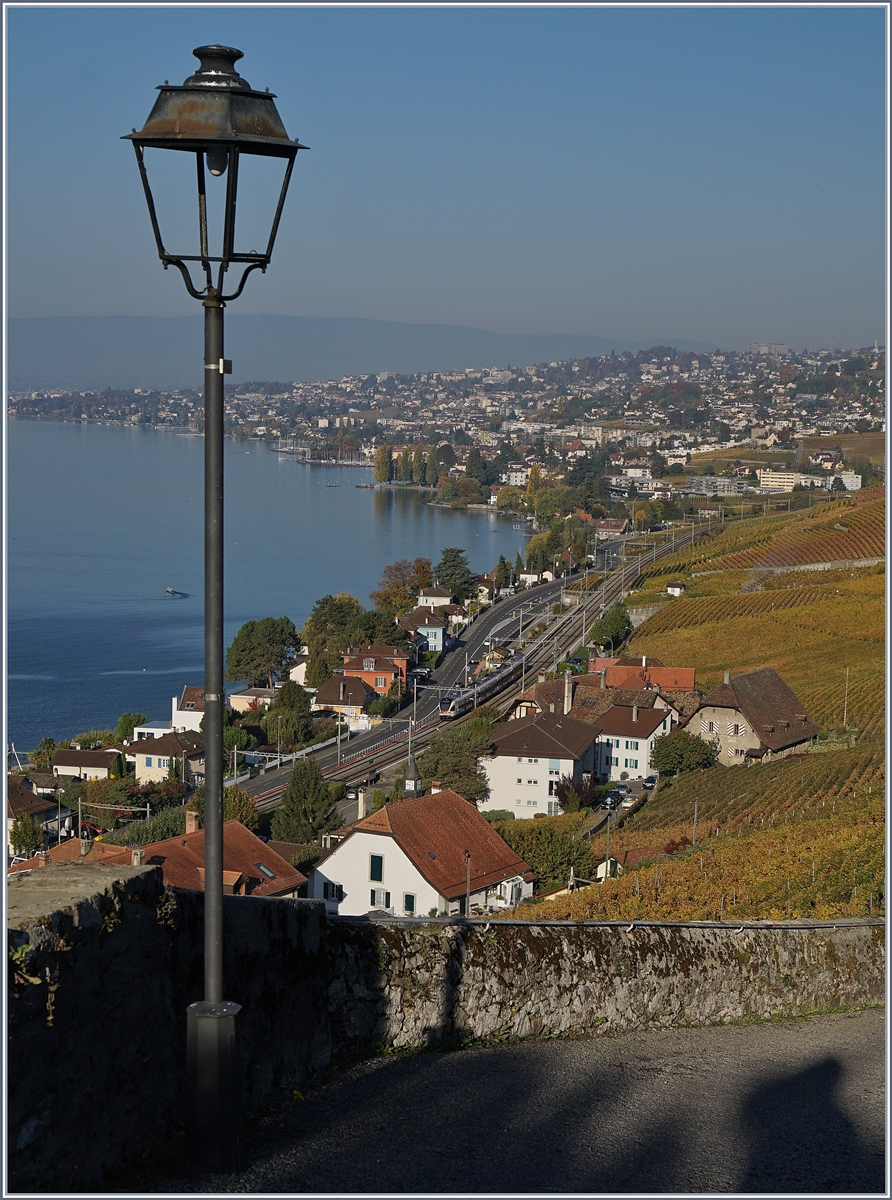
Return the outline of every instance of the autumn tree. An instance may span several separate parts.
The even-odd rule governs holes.
[[[371,593],[371,598],[376,608],[387,613],[394,619],[414,609],[420,589],[432,585],[432,569],[430,559],[417,556],[414,560],[402,559],[385,567],[377,590]]]
[[[374,476],[377,482],[382,483],[386,483],[391,481],[393,477],[393,459],[391,446],[387,444],[382,444],[377,448],[376,453],[374,471]]]
[[[417,485],[424,484],[425,480],[426,466],[426,460],[423,445],[417,444],[414,449],[412,457],[412,480]]]
[[[428,454],[425,469],[425,476],[424,483],[428,486],[433,487],[437,486],[440,472],[440,465],[437,447],[431,447]]]
[[[234,785],[223,789],[223,821],[239,821],[253,833],[259,828],[260,816],[254,797]],[[202,827],[204,823],[204,810],[205,796],[204,787],[199,787],[186,806],[187,810],[197,812]]]

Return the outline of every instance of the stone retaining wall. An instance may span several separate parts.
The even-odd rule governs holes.
[[[240,1004],[248,1108],[275,1088],[313,1081],[338,1057],[367,1054],[380,1047],[415,1047],[446,1039],[599,1034],[655,1025],[696,1025],[883,1003],[884,925],[882,918],[846,922],[730,925],[664,923],[380,922],[327,920],[321,902],[224,897],[226,997]],[[73,864],[43,868],[9,880],[9,1186],[12,1191],[85,1190],[153,1144],[171,1136],[183,1122],[186,1006],[202,996],[203,896],[164,890],[159,869]]]

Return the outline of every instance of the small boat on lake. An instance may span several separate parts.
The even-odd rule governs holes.
[[[175,590],[169,586],[166,589],[166,593],[170,595],[176,595],[179,593]]]

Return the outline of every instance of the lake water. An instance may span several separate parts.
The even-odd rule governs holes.
[[[34,747],[44,735],[59,739],[93,728],[113,726],[123,711],[141,711],[153,719],[168,719],[172,694],[203,679],[203,439],[147,429],[44,422],[8,421],[8,739],[20,750]],[[262,443],[225,442],[226,501],[225,630],[227,645],[244,621],[270,615],[291,617],[299,629],[319,596],[347,590],[367,605],[386,563],[422,555],[436,562],[444,546],[462,546],[475,572],[492,569],[501,552],[512,560],[528,536],[496,513],[451,511],[426,505],[427,496],[409,491],[357,489],[354,484],[373,481],[371,469],[304,466],[270,451]],[[167,596],[166,586],[187,594],[186,598]]]

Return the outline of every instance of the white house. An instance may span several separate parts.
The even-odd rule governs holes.
[[[95,750],[57,750],[52,757],[51,766],[54,776],[67,776],[88,780],[103,779],[107,778],[120,752],[117,748]]]
[[[205,710],[204,699],[204,688],[196,685],[186,685],[179,700],[175,695],[172,699],[172,715],[170,728],[165,728],[163,732],[200,732]],[[162,736],[159,732],[143,733],[139,731],[161,723],[150,722],[147,726],[135,728],[134,736]]]
[[[379,912],[398,916],[463,915],[470,881],[471,909],[507,908],[532,894],[534,876],[529,867],[494,830],[473,805],[454,792],[446,790],[392,802],[356,823],[330,854],[311,871],[307,896],[324,901],[330,914],[356,916]]]
[[[604,781],[620,780],[623,776],[633,779],[644,778],[651,773],[651,756],[655,739],[673,730],[672,712],[664,708],[645,708],[637,706],[614,705],[599,718],[596,728],[598,739],[596,750],[596,774]]]
[[[435,609],[447,605],[452,604],[454,600],[454,596],[449,590],[438,585],[420,589],[417,602],[419,607],[426,607],[431,609]]]
[[[509,721],[495,729],[492,734],[494,754],[480,760],[489,782],[488,808],[512,809],[516,818],[534,818],[537,814],[556,815],[560,812],[554,788],[563,775],[578,780],[595,769],[595,745],[599,727],[559,714],[542,713]]]

